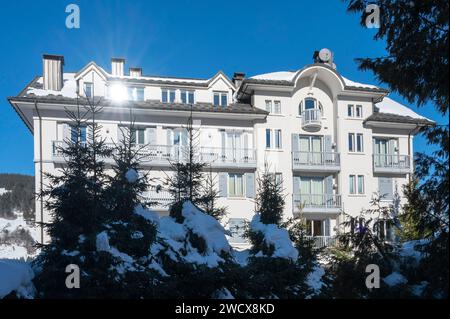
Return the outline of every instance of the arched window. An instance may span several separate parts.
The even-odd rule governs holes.
[[[314,98],[310,97],[308,97],[306,98],[300,102],[299,107],[299,115],[302,115],[303,111],[310,109],[320,109],[322,113],[323,110],[322,105],[322,104]]]

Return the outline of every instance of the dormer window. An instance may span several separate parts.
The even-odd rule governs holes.
[[[175,98],[176,94],[175,90],[171,89],[162,89],[162,96],[161,101],[164,103],[173,103],[175,102]]]
[[[215,106],[227,106],[228,104],[228,93],[226,92],[214,92],[214,101],[213,101]]]
[[[181,90],[181,99],[182,103],[194,104],[194,91]]]
[[[93,83],[87,82],[85,82],[84,85],[84,92],[86,97],[89,98],[93,98]]]

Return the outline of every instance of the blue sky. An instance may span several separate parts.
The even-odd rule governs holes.
[[[339,0],[321,1],[187,1],[132,1],[107,0],[103,1],[66,1],[43,0],[39,1],[5,1],[0,12],[0,38],[2,43],[0,81],[0,171],[34,174],[32,136],[6,100],[8,96],[16,95],[33,77],[42,73],[42,53],[65,55],[65,71],[77,71],[92,59],[109,70],[111,56],[126,57],[126,67],[141,66],[147,75],[164,75],[194,77],[210,77],[220,69],[230,76],[236,71],[243,71],[249,76],[272,71],[295,70],[312,62],[312,51],[325,47],[330,48],[334,53],[338,71],[354,81],[377,84],[372,73],[358,71],[354,59],[358,57],[374,57],[384,55],[384,43],[373,41],[374,30],[361,28],[358,16],[346,12],[345,3]],[[65,7],[71,3],[79,4],[81,13],[81,29],[67,29],[65,25]],[[430,104],[418,109],[411,104],[412,109],[429,118],[441,123],[448,123],[447,119],[440,117]],[[427,151],[427,146],[423,138],[415,138],[415,151]],[[392,94],[395,99],[408,105],[400,96]]]

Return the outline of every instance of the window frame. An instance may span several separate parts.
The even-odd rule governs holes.
[[[241,198],[245,196],[245,189],[244,174],[242,173],[228,173],[228,178],[227,182],[228,192],[227,191],[228,197]],[[242,193],[240,194],[237,193],[237,181],[240,180],[241,188]],[[231,182],[234,184],[233,187],[234,192],[231,191]]]
[[[274,129],[274,141],[273,145],[275,149],[282,149],[282,130],[280,129]]]
[[[84,95],[88,98],[93,98],[94,93],[93,90],[93,82],[84,82],[83,85],[83,89]],[[90,88],[90,93],[88,96],[86,88],[89,86]]]
[[[162,88],[161,91],[161,102],[164,103],[174,103],[176,100],[176,90],[174,89],[166,88]],[[166,95],[166,101],[164,101],[164,95]],[[172,94],[173,96],[173,101],[172,98]]]
[[[181,91],[180,89],[180,99],[182,103],[189,104],[195,104],[195,91],[193,90],[182,89]],[[185,99],[185,101],[183,101],[183,100],[183,95]],[[191,95],[192,97],[192,102],[191,99]]]
[[[352,118],[354,117],[355,113],[354,105],[352,104],[348,104],[347,107],[347,117]]]
[[[281,107],[281,100],[276,100],[274,101],[273,102],[273,113],[276,114],[282,114]]]
[[[357,188],[356,190],[358,195],[364,195],[365,193],[365,179],[364,175],[357,175],[356,180],[357,178]],[[360,181],[362,181],[362,184],[360,184]],[[360,188],[361,185],[361,190]]]
[[[228,92],[224,91],[213,91],[213,105],[216,107],[220,106],[223,107],[228,106]],[[218,105],[216,102],[216,95],[218,98]],[[224,97],[226,102],[224,105],[223,101]]]
[[[356,105],[355,108],[355,117],[358,118],[362,118],[363,116],[363,109],[362,105]]]
[[[272,130],[268,128],[266,128],[265,133],[266,144],[265,142],[266,147],[264,148],[268,149],[271,149],[272,145]]]
[[[356,190],[356,175],[352,174],[350,174],[349,177],[349,194],[354,195],[358,194],[357,193]]]

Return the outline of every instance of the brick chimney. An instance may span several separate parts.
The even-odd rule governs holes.
[[[63,79],[63,75],[64,57],[60,55],[56,55],[44,54],[43,57],[43,88],[46,90],[60,91],[64,84]]]

